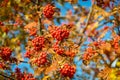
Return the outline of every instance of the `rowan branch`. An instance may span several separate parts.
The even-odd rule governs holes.
[[[40,35],[44,34],[42,32],[42,28],[41,15],[43,14],[40,13],[38,20],[38,30],[39,30],[38,34]],[[40,2],[38,1],[40,0],[37,0],[37,11],[40,12],[40,7],[38,6],[41,6]],[[39,8],[38,9],[38,7],[39,7]]]
[[[5,75],[1,73],[0,74],[0,75],[11,80],[15,80],[15,79],[9,76]]]
[[[88,15],[87,22],[86,21],[85,27],[82,32],[84,35],[85,33],[85,32],[87,29],[88,24],[93,10],[94,3],[92,3],[92,7],[91,5],[90,11]],[[83,36],[81,36],[80,41],[78,45],[81,45],[83,41]]]

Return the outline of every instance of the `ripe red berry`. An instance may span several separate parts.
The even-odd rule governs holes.
[[[5,64],[2,62],[0,62],[0,69],[4,69],[5,68]]]
[[[69,34],[69,31],[65,29],[62,29],[58,27],[53,27],[52,31],[51,29],[50,32],[51,34],[53,38],[54,38],[59,41],[61,41],[66,38],[68,38]]]
[[[20,80],[36,80],[32,74],[30,73],[28,74],[24,74],[23,78]]]
[[[3,22],[0,21],[0,26],[4,26]]]
[[[66,77],[72,78],[74,75],[76,71],[75,67],[71,66],[68,64],[64,64],[64,65],[60,70],[60,74]]]
[[[31,57],[33,52],[29,50],[27,51],[26,52],[24,56],[27,58],[30,58]]]
[[[50,5],[52,4],[47,4],[44,9],[43,12],[44,16],[49,19],[52,18],[55,11],[54,10],[54,6]]]
[[[9,60],[12,53],[12,50],[8,47],[2,47],[0,50],[0,57],[1,55],[2,59],[7,60]]]
[[[83,56],[83,60],[90,60],[92,57],[96,52],[95,49],[94,51],[92,47],[88,47],[85,52]]]
[[[18,68],[15,68],[15,72],[16,78],[18,80],[22,80],[20,79],[24,76],[23,75],[21,71],[20,68],[16,67]]]
[[[64,53],[64,49],[60,48],[58,44],[54,44],[53,47],[54,50],[57,54],[62,55]]]
[[[44,40],[45,42],[44,37],[40,36],[37,37],[35,37],[32,41],[32,45],[33,45],[35,50],[41,50],[44,46]]]
[[[47,53],[45,52],[41,52],[40,55],[40,57],[36,58],[34,62],[38,65],[37,66],[41,67],[39,66],[44,65],[47,63]]]

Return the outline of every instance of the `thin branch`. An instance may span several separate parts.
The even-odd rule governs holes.
[[[88,15],[87,21],[85,25],[85,27],[82,32],[84,34],[86,30],[91,16],[93,9],[94,3],[92,3],[92,5],[90,9],[90,11]],[[81,36],[80,40],[78,41],[80,41],[78,45],[80,46],[82,43],[84,39],[83,40],[83,36]]]
[[[85,27],[86,28],[84,28],[82,33],[85,33],[86,30],[91,16],[93,9],[94,3],[92,3],[92,5],[90,9],[90,11],[88,15],[87,21]]]
[[[25,63],[29,63],[26,61],[21,61],[20,59],[20,62]]]
[[[15,80],[15,79],[11,77],[0,73],[0,75],[11,80]]]
[[[42,32],[42,28],[41,15],[43,14],[40,14],[38,20],[38,27],[39,33],[38,31],[39,35],[40,35],[44,34]],[[39,0],[37,0],[37,11],[40,12],[40,7],[38,6],[41,6]],[[38,7],[39,7],[39,8],[38,9]]]

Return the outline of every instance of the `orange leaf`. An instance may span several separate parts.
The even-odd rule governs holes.
[[[47,74],[51,72],[56,70],[58,67],[57,60],[56,62],[52,63],[50,67],[46,68],[45,74]]]
[[[30,29],[34,27],[37,27],[38,23],[36,22],[32,22],[28,24],[23,28],[26,29]]]

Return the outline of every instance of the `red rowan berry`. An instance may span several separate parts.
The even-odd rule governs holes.
[[[32,45],[33,45],[35,50],[41,50],[42,49],[44,45],[44,40],[45,42],[44,37],[40,36],[36,37],[32,40]]]
[[[38,66],[45,65],[47,62],[47,53],[45,52],[41,52],[40,55],[40,57],[35,59],[35,61],[34,61],[37,65]]]
[[[0,21],[0,26],[4,26],[3,22]]]
[[[23,78],[20,80],[36,80],[32,74],[30,73],[28,74],[24,74]]]
[[[60,70],[60,74],[66,77],[72,78],[74,75],[76,71],[75,67],[71,66],[68,64],[64,64],[64,65]]]
[[[50,5],[52,4],[47,4],[44,9],[43,12],[44,16],[49,19],[52,18],[55,11],[54,10],[54,6]]]
[[[22,80],[20,79],[24,76],[23,75],[21,71],[20,68],[16,67],[18,68],[15,68],[15,72],[16,78],[18,80]]]
[[[5,68],[5,64],[2,62],[0,62],[0,69],[4,69]]]
[[[88,47],[83,56],[83,60],[89,60],[93,57],[92,56],[97,52],[95,51],[90,47]]]
[[[11,53],[12,55],[12,50],[8,47],[2,47],[0,53],[0,54],[2,58],[2,59],[6,60],[10,59]]]
[[[56,45],[53,45],[53,48],[56,53],[60,55],[62,55],[64,53],[64,49],[60,48],[58,44],[54,44]]]
[[[69,31],[65,29],[62,29],[58,27],[54,27],[52,31],[51,29],[50,32],[53,38],[54,38],[59,41],[61,41],[66,38],[68,38],[69,34]]]
[[[30,58],[32,54],[32,51],[28,50],[28,52],[27,50],[24,56],[27,58]]]

